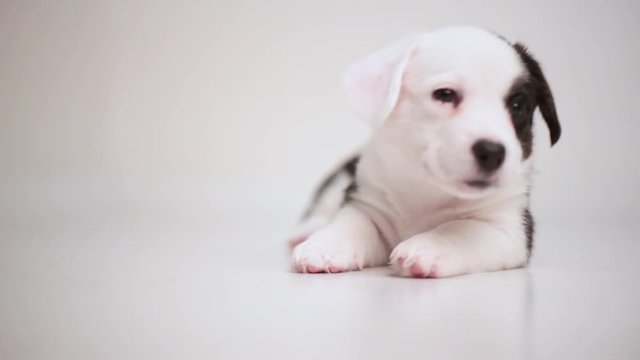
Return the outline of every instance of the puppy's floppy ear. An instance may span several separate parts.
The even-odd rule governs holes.
[[[366,57],[348,68],[344,75],[344,85],[348,96],[358,115],[369,121],[375,126],[379,125],[385,121],[394,109],[399,96],[402,84],[402,78],[407,64],[418,42],[418,36],[416,35],[388,46]]]
[[[554,145],[560,137],[561,133],[561,128],[556,111],[553,96],[550,88],[546,80],[539,64],[535,59],[528,51],[526,47],[519,43],[513,44],[513,46],[527,69],[530,77],[536,84],[536,101],[542,115],[550,131],[551,145]]]

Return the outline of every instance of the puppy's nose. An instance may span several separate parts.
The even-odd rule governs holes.
[[[505,147],[500,143],[494,142],[484,139],[482,139],[474,143],[472,147],[472,152],[480,169],[485,172],[493,172],[501,166],[505,158]]]

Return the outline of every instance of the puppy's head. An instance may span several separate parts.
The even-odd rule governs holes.
[[[509,43],[492,33],[474,27],[456,27],[414,36],[371,55],[353,66],[346,72],[345,83],[347,92],[359,114],[370,121],[382,133],[390,134],[391,144],[407,148],[419,161],[422,169],[446,190],[461,196],[480,196],[517,182],[526,170],[532,147],[532,125],[534,109],[539,108],[550,131],[552,145],[560,138],[560,128],[551,91],[537,62],[522,45]]]

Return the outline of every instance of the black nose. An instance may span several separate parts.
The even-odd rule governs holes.
[[[486,172],[492,172],[498,169],[503,163],[505,156],[505,147],[499,143],[486,140],[478,140],[472,147],[472,151],[480,169]]]

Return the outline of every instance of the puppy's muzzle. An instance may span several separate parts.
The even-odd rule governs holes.
[[[474,143],[471,149],[478,166],[479,170],[487,175],[492,173],[498,170],[504,162],[506,151],[504,146],[500,143],[484,139],[482,139]]]

